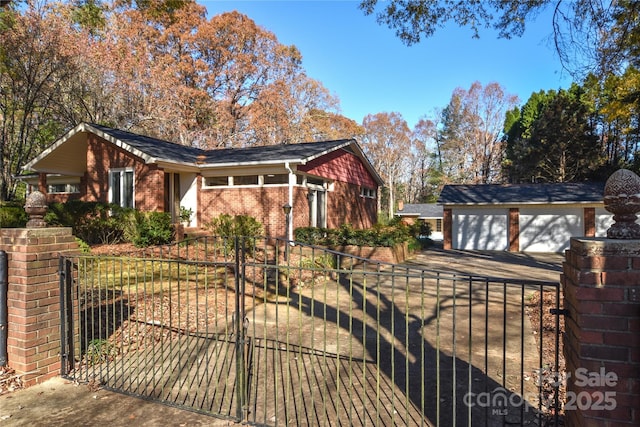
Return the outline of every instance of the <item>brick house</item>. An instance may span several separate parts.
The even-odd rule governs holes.
[[[376,223],[378,189],[382,184],[382,180],[364,154],[356,140],[351,139],[273,146],[204,150],[94,124],[82,123],[71,130],[27,164],[23,170],[32,172],[24,181],[47,195],[47,200],[62,202],[73,199],[114,203],[144,211],[162,211],[171,213],[174,222],[179,222],[180,207],[192,210],[189,227],[201,227],[213,218],[222,214],[253,216],[264,225],[266,235],[283,237],[285,225],[284,204],[292,206],[289,236],[295,227],[314,226],[334,228],[346,223],[358,228],[367,228]]]

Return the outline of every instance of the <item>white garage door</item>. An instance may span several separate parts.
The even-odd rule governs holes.
[[[583,208],[568,208],[544,206],[546,207],[528,207],[520,208],[519,222],[520,226],[520,233],[519,237],[520,251],[537,252],[561,252],[568,248],[571,236],[584,236]]]
[[[490,208],[486,209],[470,208],[459,208],[452,211],[452,236],[453,240],[452,245],[453,249],[470,250],[508,250],[508,209],[500,209]]]

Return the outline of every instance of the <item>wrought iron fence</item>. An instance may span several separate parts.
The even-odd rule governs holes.
[[[559,316],[549,317],[549,309],[559,308],[559,287],[557,283],[459,275],[376,262],[325,249],[273,239],[208,237],[115,257],[83,255],[61,258],[62,346],[62,375],[78,381],[93,382],[109,388],[233,420],[265,425],[480,425],[541,423],[560,414],[561,387],[555,377],[561,366],[558,349]]]

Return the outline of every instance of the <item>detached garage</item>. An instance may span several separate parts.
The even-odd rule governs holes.
[[[550,183],[546,184],[505,184],[449,185],[444,187],[438,201],[443,207],[444,249],[517,251],[530,252],[561,252],[568,248],[570,237],[598,236],[603,238],[612,222],[612,214],[605,210],[603,201],[604,183]]]

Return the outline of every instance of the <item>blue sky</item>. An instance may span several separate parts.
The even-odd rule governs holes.
[[[393,30],[378,24],[373,16],[366,16],[359,10],[357,1],[279,1],[197,0],[206,7],[210,16],[227,11],[236,10],[248,16],[261,26],[274,33],[281,43],[298,47],[303,57],[303,66],[309,76],[319,81],[333,94],[339,98],[342,114],[360,123],[366,115],[382,112],[400,112],[412,129],[421,117],[433,115],[434,110],[444,108],[448,103],[455,88],[460,87],[468,89],[475,80],[485,85],[496,81],[509,93],[519,96],[522,105],[534,91],[568,88],[572,79],[562,68],[550,42],[551,29],[551,15],[547,11],[529,24],[523,37],[509,40],[499,39],[491,30],[483,30],[479,39],[472,39],[471,30],[451,25],[439,30],[434,37],[423,39],[419,44],[408,47],[400,42]]]

